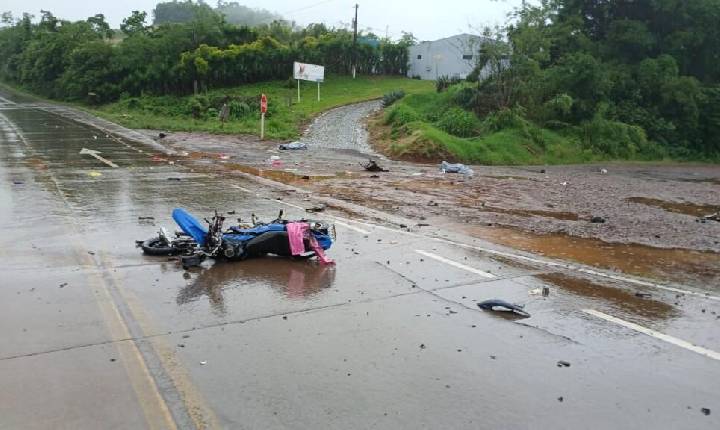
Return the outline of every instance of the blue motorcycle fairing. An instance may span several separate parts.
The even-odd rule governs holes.
[[[173,218],[183,232],[191,236],[198,244],[201,247],[205,246],[208,232],[207,228],[194,217],[185,210],[181,208],[175,208],[172,213]],[[286,231],[286,224],[278,223],[267,224],[248,229],[242,229],[236,226],[230,227],[231,233],[224,234],[222,239],[237,243],[242,243],[268,232],[279,232]],[[312,232],[322,249],[327,251],[332,245],[332,238],[328,235]]]
[[[208,231],[206,227],[202,224],[194,217],[185,210],[181,208],[175,208],[172,213],[172,217],[183,232],[191,236],[197,243],[201,247],[205,245]]]

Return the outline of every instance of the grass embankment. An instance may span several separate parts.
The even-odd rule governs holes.
[[[389,91],[402,89],[409,94],[431,91],[433,83],[393,76],[360,76],[355,79],[345,76],[329,76],[321,86],[321,100],[317,102],[317,84],[310,82],[301,82],[301,101],[297,103],[297,87],[290,87],[287,81],[273,81],[213,90],[198,96],[149,96],[128,98],[91,110],[97,115],[131,128],[144,128],[177,131],[199,131],[215,133],[228,133],[259,134],[259,98],[261,93],[267,94],[269,106],[266,121],[266,137],[278,139],[292,139],[299,135],[302,125],[320,113],[334,107],[379,98]],[[231,96],[231,119],[221,128],[217,113],[225,96]]]
[[[385,110],[384,114],[371,121],[370,125],[373,142],[376,148],[390,157],[409,160],[435,162],[443,159],[458,162],[497,165],[544,164],[569,164],[611,160],[661,160],[667,158],[667,154],[659,147],[646,139],[644,133],[639,128],[600,119],[578,126],[568,126],[553,130],[541,127],[525,119],[520,110],[509,110],[496,112],[481,120],[472,113],[459,107],[457,101],[462,84],[441,93],[431,91],[407,96]]]

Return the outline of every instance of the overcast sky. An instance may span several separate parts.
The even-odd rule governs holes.
[[[486,25],[501,24],[505,22],[507,13],[520,4],[520,0],[356,0],[359,5],[358,19],[359,27],[384,36],[386,32],[392,37],[398,38],[402,31],[411,31],[419,40],[431,40],[448,36]],[[148,12],[149,22],[152,16],[151,12],[158,0],[53,0],[0,0],[0,12],[10,10],[16,18],[26,11],[38,17],[41,9],[49,10],[60,18],[72,20],[84,19],[97,13],[103,13],[114,28],[118,27],[123,18],[129,16],[132,10],[143,10]],[[241,4],[268,9],[302,25],[314,22],[323,22],[331,26],[349,25],[353,14],[354,0],[237,0]],[[210,5],[215,6],[216,0],[207,0]]]

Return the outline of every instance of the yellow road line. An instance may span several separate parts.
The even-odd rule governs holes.
[[[222,428],[214,412],[207,404],[202,395],[195,387],[188,372],[182,364],[173,347],[164,336],[153,336],[148,339],[156,353],[166,373],[172,381],[177,391],[182,398],[186,409],[192,421],[197,429],[217,429]],[[137,322],[145,336],[150,336],[159,332],[157,326],[147,314],[137,296],[131,291],[123,287],[116,273],[111,269],[112,265],[106,254],[100,253],[100,260],[111,280],[132,314],[133,319]]]

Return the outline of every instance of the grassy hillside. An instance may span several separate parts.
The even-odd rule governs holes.
[[[274,81],[213,90],[199,96],[176,97],[172,96],[125,98],[117,102],[94,109],[93,113],[131,128],[146,128],[176,131],[203,131],[217,133],[236,133],[259,134],[259,97],[262,92],[268,96],[269,107],[266,122],[266,136],[270,138],[291,139],[298,136],[302,125],[318,114],[333,107],[379,98],[389,91],[401,89],[410,94],[432,91],[433,86],[431,82],[415,80],[394,76],[360,76],[355,80],[346,76],[329,76],[321,86],[321,100],[317,102],[317,85],[310,82],[301,82],[301,101],[297,103],[297,88],[287,81]],[[222,129],[217,113],[225,96],[231,97],[231,119]]]
[[[437,161],[442,159],[467,163],[488,164],[559,164],[582,163],[604,160],[660,160],[668,157],[660,147],[646,140],[644,133],[631,126],[623,126],[603,120],[597,120],[579,127],[567,126],[544,128],[525,119],[522,109],[498,111],[481,120],[472,113],[459,107],[458,99],[462,97],[463,83],[441,93],[431,91],[409,95],[385,110],[384,115],[370,122],[375,147],[390,157],[412,160]],[[625,152],[615,151],[615,146],[621,146]]]

